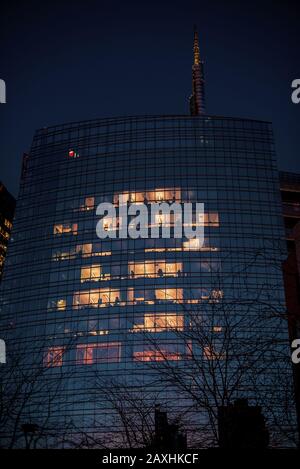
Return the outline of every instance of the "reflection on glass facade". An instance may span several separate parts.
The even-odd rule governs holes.
[[[262,343],[274,332],[287,341],[285,325],[280,329],[274,322],[257,323],[257,330],[248,330],[243,321],[264,315],[266,301],[277,309],[283,297],[281,273],[270,260],[270,251],[275,261],[281,260],[273,244],[283,237],[277,174],[271,126],[266,122],[218,117],[154,116],[103,119],[63,125],[37,130],[22,179],[13,234],[2,287],[2,329],[10,347],[24,351],[29,368],[41,361],[46,371],[44,379],[50,383],[59,378],[63,383],[54,400],[54,409],[46,424],[61,429],[67,424],[74,435],[83,432],[113,444],[120,430],[109,403],[101,399],[94,378],[118,380],[163,405],[174,415],[184,415],[186,431],[205,430],[206,409],[191,405],[190,397],[162,378],[160,369],[166,362],[176,369],[185,366],[187,385],[191,388],[198,372],[188,373],[195,355],[200,353],[207,368],[223,361],[226,353],[218,344],[228,328],[223,310],[212,320],[211,338],[199,351],[190,335],[188,339],[182,334],[191,329],[191,316],[203,317],[204,323],[215,305],[227,304],[227,314],[242,318],[239,337],[241,348],[256,335]],[[100,202],[111,202],[117,209],[120,195],[125,203],[182,202],[204,202],[205,243],[201,246],[197,239],[99,239],[96,234],[96,208]],[[259,376],[259,387],[277,392],[272,355],[266,368],[258,359],[247,380]],[[46,412],[47,388],[41,390],[30,405],[30,421],[39,423]],[[239,393],[256,403],[253,389],[241,380]],[[279,415],[281,402],[272,398],[272,409]],[[231,398],[241,397],[235,388]],[[262,408],[271,423],[269,409]],[[234,356],[231,363],[239,361],[239,357]],[[107,232],[112,224],[107,220]]]

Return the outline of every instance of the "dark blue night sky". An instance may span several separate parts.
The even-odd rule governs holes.
[[[143,114],[189,114],[188,98],[191,92],[191,77],[193,24],[197,22],[200,39],[200,50],[205,66],[207,112],[211,114],[254,118],[273,121],[280,169],[300,171],[300,105],[291,103],[291,81],[300,77],[300,9],[296,1],[238,1],[230,0],[188,1],[103,1],[99,0],[19,2],[1,2],[0,21],[0,77],[7,82],[7,104],[0,104],[0,149],[1,165],[0,178],[13,194],[17,195],[22,153],[28,151],[36,128],[65,122],[110,116]]]

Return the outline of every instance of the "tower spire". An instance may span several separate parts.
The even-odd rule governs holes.
[[[194,65],[199,65],[200,61],[200,56],[199,41],[197,27],[198,26],[194,25],[194,44],[193,48],[194,52]]]
[[[203,63],[200,58],[200,54],[198,33],[196,25],[194,27],[194,38],[193,49],[194,59],[192,69],[192,94],[190,98],[190,111],[193,116],[201,115],[205,114],[205,99],[204,84]]]

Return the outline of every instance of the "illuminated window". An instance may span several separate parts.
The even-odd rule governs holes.
[[[63,360],[64,348],[62,347],[52,347],[47,350],[47,351],[44,357],[44,365],[48,367],[61,367],[63,364]]]
[[[87,281],[99,281],[101,277],[101,265],[93,265],[91,266],[82,267],[81,270],[81,283],[83,283]]]
[[[214,252],[218,251],[218,247],[212,247],[204,244],[201,248],[200,242],[198,238],[193,238],[193,239],[186,241],[183,242],[183,247],[178,247],[156,248],[145,248],[145,252],[174,252],[189,251],[200,250],[198,251]]]
[[[127,294],[127,298],[128,302],[132,303],[134,300],[134,289],[132,288],[128,288]]]
[[[73,306],[75,309],[87,307],[104,307],[108,305],[114,305],[120,304],[120,294],[119,290],[113,289],[100,289],[98,290],[92,290],[88,291],[76,292],[73,297]]]
[[[122,204],[131,203],[144,203],[145,199],[145,193],[143,192],[134,192],[128,193],[130,192],[123,192],[125,193],[115,194],[113,199],[115,204],[118,204],[120,199]]]
[[[77,246],[77,253],[79,253],[83,256],[81,257],[90,257],[92,254],[92,245],[91,243],[87,243],[80,246]]]
[[[102,257],[105,256],[109,256],[111,255],[111,251],[102,251],[100,252],[93,252],[93,256],[98,256]]]
[[[65,310],[66,306],[66,300],[64,299],[59,299],[57,302],[57,310]]]
[[[183,249],[189,251],[197,251],[201,249],[200,239],[198,238],[194,238],[183,242]]]
[[[4,224],[7,228],[11,229],[12,228],[12,224],[8,219],[4,219]]]
[[[86,196],[84,205],[80,206],[80,211],[89,211],[93,209],[94,209],[94,204],[95,200],[94,197],[87,197]]]
[[[119,196],[121,201],[121,202],[125,204],[128,200],[128,194],[126,197],[126,193],[119,193],[121,194],[115,193],[117,194],[114,194],[113,198],[113,202],[116,206],[119,202]]]
[[[174,288],[168,288],[164,289],[156,289],[155,292],[155,296],[157,300],[178,302],[182,302],[183,298],[183,289],[181,288],[178,289]]]
[[[79,365],[86,365],[100,363],[110,363],[119,362],[121,357],[121,344],[117,342],[110,342],[112,343],[86,344],[81,344],[77,346],[76,355],[76,363]]]
[[[75,235],[77,235],[78,229],[78,224],[76,223],[72,223],[74,224],[58,224],[54,225],[53,233],[56,235],[58,234],[71,233]]]
[[[219,227],[219,217],[218,213],[214,212],[209,212],[211,213],[205,213],[204,216],[204,226]]]
[[[53,300],[49,300],[48,303],[48,310],[58,310],[62,311],[66,309],[66,300],[64,299],[55,299]]]
[[[224,292],[222,290],[218,289],[213,289],[211,293],[211,301],[215,303],[217,303],[223,298],[224,294]]]
[[[181,191],[179,188],[171,189],[161,188],[159,189],[155,189],[152,191],[147,191],[146,194],[146,198],[151,202],[171,202],[180,201],[181,197]]]
[[[75,252],[63,251],[55,251],[52,256],[52,258],[54,261],[69,260],[73,258],[75,258]]]
[[[119,218],[117,217],[116,219],[112,217],[108,217],[106,215],[103,219],[103,227],[104,231],[109,231],[107,232],[114,231],[115,231],[118,226],[119,228]]]
[[[154,276],[154,264],[141,262],[139,263],[129,263],[128,267],[129,269],[129,274],[133,277],[141,277],[145,276],[146,270],[148,276]]]
[[[209,246],[207,240],[205,240],[203,244],[201,243],[199,238],[193,238],[183,242],[183,251],[198,251],[213,252],[218,251],[218,248]]]
[[[69,251],[65,251],[58,250],[54,251],[54,252],[52,256],[53,260],[57,261],[74,259],[79,256],[86,258],[93,256],[97,257],[102,256],[107,256],[111,255],[111,251],[106,251],[92,252],[93,247],[91,243],[86,243],[88,244],[78,245]]]
[[[154,350],[135,350],[133,353],[133,360],[141,362],[160,361],[177,361],[181,360],[181,354],[177,351],[174,350],[174,347],[165,345]]]
[[[138,324],[134,325],[133,330],[136,331],[143,330],[149,332],[159,332],[167,330],[183,330],[184,320],[183,315],[178,315],[174,313],[147,313],[144,317],[144,324]]]
[[[182,271],[182,264],[181,262],[169,263],[171,262],[166,262],[165,265],[165,274],[168,276],[176,276],[181,275]]]
[[[97,251],[93,251],[93,246],[91,243],[87,243],[85,244],[76,246],[76,253],[84,258],[90,257],[93,256],[107,256],[111,255],[111,251],[101,251],[103,250]],[[98,245],[96,243],[96,249]]]
[[[157,262],[149,261],[141,262],[129,263],[129,274],[133,277],[153,277],[172,276],[176,276],[181,275],[182,271],[182,262],[169,263],[164,261],[155,261]]]
[[[151,191],[141,192],[126,192],[119,194],[115,194],[113,199],[115,204],[118,204],[119,200],[119,195],[121,198],[121,203],[133,203],[164,202],[162,201],[171,202],[180,201],[181,197],[181,191],[179,188],[171,189],[159,188],[161,189],[155,189]]]

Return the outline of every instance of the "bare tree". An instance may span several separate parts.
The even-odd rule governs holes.
[[[61,408],[58,403],[68,380],[74,372],[57,365],[56,360],[60,361],[63,357],[58,354],[50,366],[45,363],[45,355],[46,347],[39,343],[29,357],[22,351],[14,350],[8,353],[6,364],[1,364],[0,377],[0,423],[1,431],[0,448],[31,448],[52,446],[67,440],[71,425],[71,419],[63,424],[60,418]],[[64,348],[63,355],[72,346],[73,340],[72,338]]]
[[[249,290],[249,275],[267,263],[270,277],[281,268],[277,247],[272,246],[267,255],[265,250],[258,250],[253,257],[252,253],[242,269],[238,266],[227,275],[220,271],[213,272],[214,283],[208,297],[204,300],[181,304],[185,322],[183,327],[166,327],[167,335],[163,338],[153,330],[143,330],[143,343],[147,344],[147,351],[152,354],[152,359],[145,363],[170,390],[169,407],[180,402],[176,410],[185,418],[190,431],[190,443],[199,446],[213,446],[219,444],[218,425],[218,408],[231,405],[235,399],[246,398],[254,405],[260,405],[265,413],[272,438],[272,445],[293,445],[297,437],[289,344],[287,338],[287,317],[284,301],[279,293],[282,287],[278,283],[267,278],[261,280],[253,289]],[[223,294],[224,290],[231,294]]]

